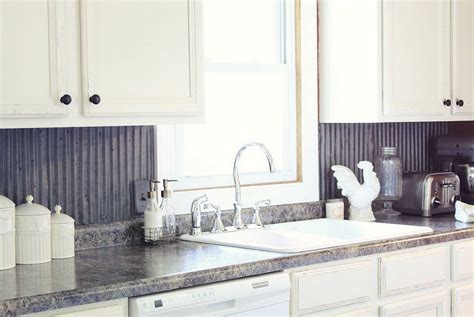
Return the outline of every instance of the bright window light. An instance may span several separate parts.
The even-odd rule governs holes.
[[[243,144],[254,141],[264,143],[273,155],[277,171],[273,174],[268,173],[268,165],[263,154],[256,149],[250,150],[242,157],[240,169],[242,184],[252,184],[272,182],[295,181],[297,176],[296,126],[295,49],[294,38],[295,34],[294,1],[272,0],[203,0],[205,76],[205,123],[180,125],[176,126],[175,135],[176,142],[175,175],[181,181],[176,185],[177,189],[185,189],[232,186],[232,167],[235,154]]]

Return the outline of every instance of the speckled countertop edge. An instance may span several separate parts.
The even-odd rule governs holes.
[[[275,272],[298,267],[368,255],[446,242],[474,237],[474,228],[464,228],[447,232],[427,234],[416,236],[378,241],[293,254],[280,254],[270,253],[267,259],[242,263],[197,271],[182,272],[178,274],[149,278],[85,289],[80,289],[5,300],[0,302],[0,316],[13,316],[21,314],[67,307],[126,297],[131,297],[212,283]]]

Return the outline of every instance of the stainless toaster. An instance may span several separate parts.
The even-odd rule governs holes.
[[[447,213],[451,213],[455,211],[454,204],[460,197],[460,182],[459,178],[455,173],[449,172],[432,173],[428,172],[408,172],[403,174],[402,196],[399,201],[394,202],[393,208],[403,213],[419,215],[425,217],[429,217],[436,214]]]

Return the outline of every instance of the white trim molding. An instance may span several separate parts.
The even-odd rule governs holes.
[[[300,129],[301,133],[300,164],[300,176],[298,181],[293,182],[242,186],[242,202],[244,208],[251,207],[254,202],[264,199],[270,199],[273,205],[315,201],[319,199],[318,168],[318,127],[317,52],[317,0],[300,0],[300,39],[301,99]],[[176,150],[174,142],[176,136],[173,126],[158,126],[156,139],[157,145],[157,178],[175,178],[175,173]],[[194,190],[185,190],[177,191],[174,196],[174,205],[177,213],[188,213],[193,199],[198,196],[206,193],[211,201],[219,206],[224,210],[233,208],[234,188],[225,187],[221,188]]]

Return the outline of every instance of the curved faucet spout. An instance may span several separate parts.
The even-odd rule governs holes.
[[[270,152],[263,144],[254,142],[243,145],[239,150],[236,155],[234,160],[233,173],[234,185],[235,189],[235,193],[234,212],[235,212],[234,219],[234,225],[238,228],[242,228],[244,227],[241,220],[241,189],[239,173],[239,166],[240,158],[242,154],[247,148],[255,146],[261,149],[265,155],[269,165],[269,169],[271,173],[275,172],[275,168],[273,158]]]

